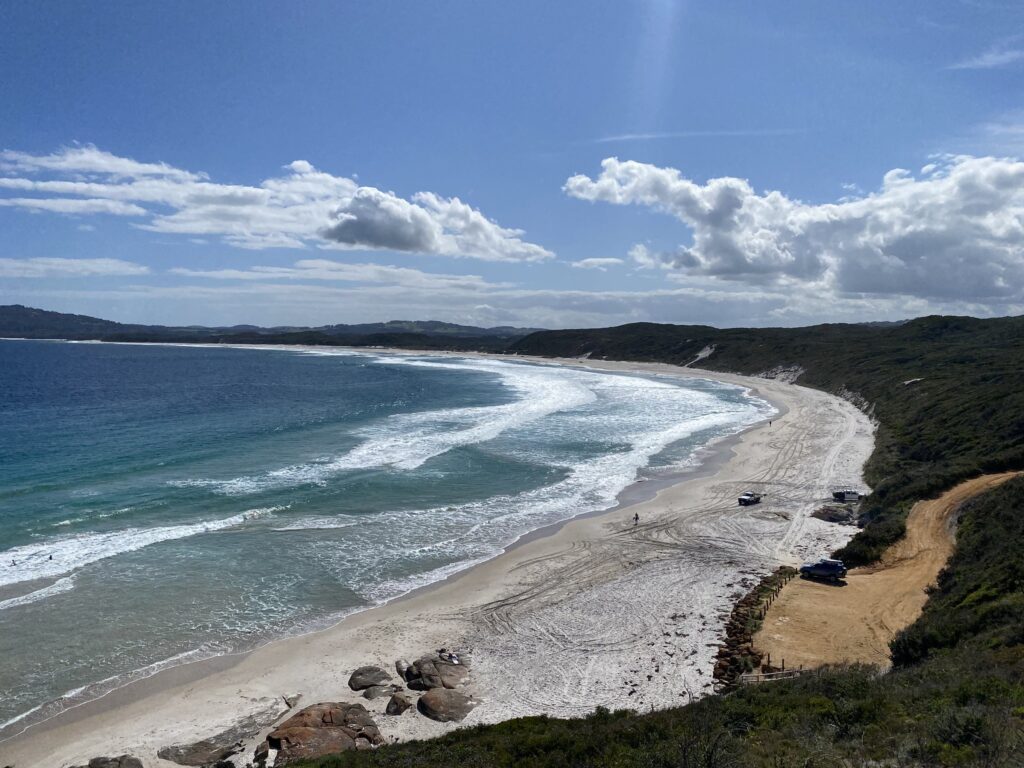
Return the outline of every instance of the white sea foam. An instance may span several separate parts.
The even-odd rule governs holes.
[[[12,598],[6,600],[0,601],[0,611],[29,604],[49,597],[69,591],[75,587],[74,576],[68,576],[57,580],[57,581],[43,588]]]
[[[359,570],[365,577],[352,585],[370,602],[379,603],[459,571],[496,554],[520,536],[538,528],[585,513],[611,508],[624,488],[636,479],[639,470],[648,465],[651,458],[669,445],[708,429],[725,435],[762,418],[767,411],[767,404],[753,407],[749,401],[732,408],[717,409],[692,418],[675,421],[660,429],[656,428],[657,415],[641,418],[639,412],[622,411],[609,427],[628,431],[627,422],[634,419],[642,424],[631,436],[628,450],[598,455],[568,468],[567,476],[557,483],[515,495],[494,497],[453,507],[395,511],[371,517],[355,534],[365,542],[353,541],[352,551],[367,554]],[[450,560],[450,564],[384,582],[375,580],[382,564],[401,558],[412,558],[423,563]],[[621,387],[623,396],[634,397],[630,384],[609,382],[609,387]],[[640,400],[637,409],[645,410],[650,404]],[[400,539],[388,534],[392,531],[402,531]],[[368,548],[370,543],[377,543],[376,552]],[[415,562],[407,565],[415,570]]]
[[[175,486],[211,487],[216,492],[229,495],[253,494],[274,488],[308,484],[322,484],[330,477],[344,471],[377,467],[388,467],[400,470],[415,470],[430,459],[456,448],[492,440],[507,431],[544,418],[554,413],[572,409],[594,401],[597,395],[578,376],[566,376],[564,369],[479,361],[460,363],[437,363],[405,358],[380,358],[378,363],[465,370],[485,370],[500,375],[504,384],[515,393],[517,400],[503,405],[444,409],[392,416],[381,423],[356,433],[365,441],[344,455],[327,460],[285,467],[259,475],[245,476],[227,480],[195,479],[172,481]]]
[[[274,532],[285,532],[309,530],[334,530],[348,528],[359,524],[359,520],[345,520],[337,518],[327,517],[318,517],[316,518],[306,518],[291,524],[285,526],[270,528]]]
[[[0,586],[38,579],[62,576],[91,563],[158,543],[238,526],[249,520],[267,516],[282,508],[275,507],[251,510],[226,518],[180,525],[145,528],[133,528],[101,533],[85,533],[28,544],[0,552]]]

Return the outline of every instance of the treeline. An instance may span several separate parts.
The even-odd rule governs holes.
[[[112,342],[158,343],[249,344],[345,346],[358,347],[400,347],[408,349],[502,352],[513,342],[536,329],[505,326],[486,328],[434,321],[397,321],[355,324],[339,324],[316,327],[266,327],[243,325],[226,327],[145,325],[120,323],[87,316],[55,312],[17,305],[0,306],[0,337],[36,339],[93,340]]]
[[[314,330],[273,333],[269,332],[240,332],[206,333],[201,336],[192,333],[169,330],[161,333],[145,332],[120,332],[104,334],[98,340],[109,342],[154,343],[193,343],[235,345],[302,345],[339,346],[361,348],[399,348],[409,350],[436,351],[469,351],[501,353],[509,346],[509,339],[500,337],[478,336],[433,335],[419,333],[402,333],[398,332],[344,335],[333,335]]]

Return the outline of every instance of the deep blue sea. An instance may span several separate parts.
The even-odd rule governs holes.
[[[637,476],[689,465],[700,446],[768,416],[771,407],[737,388],[708,381],[604,373],[502,360],[357,353],[333,349],[286,349],[0,341],[0,735],[132,679],[184,661],[253,647],[272,638],[331,624],[347,613],[385,601],[494,555],[528,531],[587,512],[608,508]]]

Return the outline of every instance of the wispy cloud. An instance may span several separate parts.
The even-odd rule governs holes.
[[[982,70],[1003,68],[1024,61],[1024,48],[1021,44],[1021,38],[1018,36],[995,44],[985,52],[950,65],[947,69],[958,70]]]
[[[606,271],[608,267],[617,266],[624,264],[623,259],[617,258],[588,258],[571,262],[571,267],[582,269],[595,269],[601,271]]]
[[[693,138],[738,137],[764,137],[798,135],[804,131],[790,128],[755,128],[753,129],[726,129],[696,130],[665,132],[642,132],[617,134],[591,139],[586,143],[599,144],[622,142],[633,142]]]
[[[976,138],[980,139],[987,150],[1003,153],[1013,154],[1019,156],[1024,153],[1024,111],[1015,111],[1004,114],[996,119],[979,125],[976,130]]]
[[[0,258],[0,276],[14,278],[46,278],[104,276],[134,276],[148,274],[150,270],[146,266],[122,260],[107,258],[89,259],[85,258],[77,259],[50,257],[25,258],[24,259]]]
[[[186,268],[174,268],[169,271],[173,274],[184,277],[218,280],[251,281],[288,280],[317,281],[330,281],[398,286],[415,289],[430,290],[442,289],[475,291],[511,287],[510,283],[491,283],[476,275],[459,275],[430,273],[410,268],[366,263],[346,263],[323,259],[298,260],[291,267],[255,266],[239,269],[198,270]]]

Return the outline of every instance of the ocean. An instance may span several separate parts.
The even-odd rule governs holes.
[[[0,341],[0,737],[134,679],[185,661],[249,649],[275,638],[327,626],[346,615],[432,583],[495,555],[527,532],[585,513],[611,508],[628,484],[693,467],[702,446],[770,416],[772,407],[737,387],[704,380],[612,373],[507,360],[301,348],[249,348]]]

